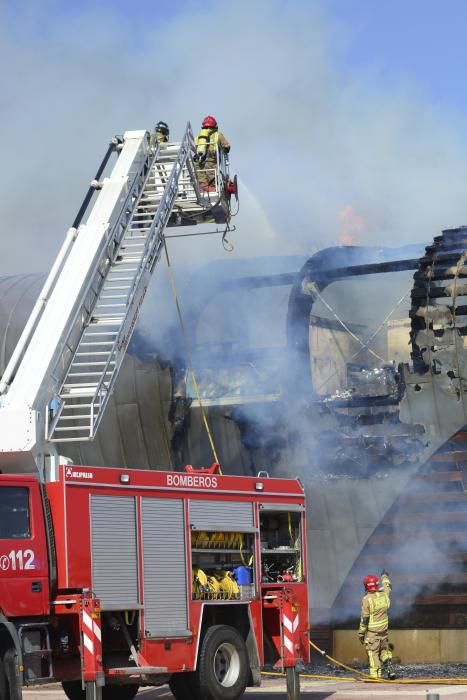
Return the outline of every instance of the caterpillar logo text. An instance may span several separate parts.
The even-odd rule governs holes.
[[[183,487],[212,488],[217,488],[218,482],[217,477],[213,476],[203,475],[179,474],[167,474],[167,486]]]

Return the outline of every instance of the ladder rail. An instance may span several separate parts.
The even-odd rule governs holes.
[[[69,320],[68,329],[62,340],[64,348],[74,346],[74,351],[70,351],[70,359],[66,363],[67,370],[61,369],[60,373],[66,377],[70,366],[73,362],[83,331],[87,328],[85,317],[89,320],[92,316],[92,312],[101,290],[105,282],[106,277],[101,270],[101,265],[107,261],[106,268],[109,269],[114,255],[118,249],[118,244],[125,234],[132,221],[131,213],[134,207],[131,202],[139,188],[138,200],[144,190],[144,185],[150,176],[152,166],[157,155],[158,148],[150,148],[142,166],[134,176],[133,181],[130,185],[119,215],[114,223],[112,229],[102,247],[95,273],[91,275],[82,292],[81,301],[77,303],[77,307],[73,316]],[[56,370],[63,362],[63,355],[59,355],[51,373],[56,376]],[[86,301],[95,284],[89,308],[86,308]],[[78,339],[70,344],[70,339],[74,331],[77,331]],[[126,215],[127,219],[126,224],[122,226],[122,222]],[[82,318],[77,330],[77,326],[80,314]],[[144,179],[141,183],[141,175],[144,171]],[[57,384],[64,383],[58,379]],[[110,251],[113,245],[114,250]],[[50,426],[48,432],[50,436]]]
[[[3,373],[0,383],[0,395],[6,392],[30,340],[39,321],[62,268],[78,235],[78,227],[87,209],[95,191],[94,182],[98,181],[108,163],[110,157],[116,150],[118,138],[114,137],[110,142],[99,167],[72,225],[68,230],[63,243],[38,297],[12,355]]]
[[[131,197],[131,211],[119,236],[114,242],[113,259],[102,272],[98,287],[94,292],[92,300],[85,303],[87,316],[80,325],[73,343],[68,336],[68,344],[73,346],[74,352],[68,359],[58,394],[59,398],[56,411],[47,428],[47,439],[53,442],[76,441],[76,433],[80,433],[80,440],[92,440],[99,426],[115,383],[142,306],[150,279],[162,252],[163,234],[171,216],[179,193],[180,181],[189,176],[192,193],[200,189],[193,159],[195,148],[192,129],[188,122],[182,141],[168,154],[157,146],[137,197]],[[96,357],[83,346],[88,346],[88,337],[94,315],[102,326],[101,336],[108,339],[105,350],[100,352],[97,372]],[[77,396],[77,391],[81,396],[77,403],[87,401],[87,414],[77,409],[76,404],[67,407],[67,400]],[[115,284],[113,272],[117,274],[124,291],[118,298],[109,299]],[[88,361],[82,362],[83,349],[87,353]],[[82,435],[88,418],[88,435]],[[159,156],[163,163],[162,169],[158,168]],[[122,268],[124,272],[123,286],[121,275]],[[76,317],[71,332],[76,328]],[[61,355],[59,362],[64,362]]]
[[[125,322],[122,326],[120,334],[116,337],[113,348],[96,389],[92,403],[99,403],[99,408],[91,429],[91,436],[95,435],[103,415],[109,397],[112,390],[138,318],[147,289],[147,285],[161,254],[162,248],[162,237],[171,214],[178,191],[178,180],[189,157],[193,152],[194,139],[190,124],[188,122],[179,150],[177,157],[170,172],[164,193],[160,201],[156,214],[153,219],[138,273],[129,296],[128,305],[129,312],[133,304],[135,308],[133,315],[127,314],[128,330],[125,335]],[[114,365],[110,380],[106,385],[105,394],[101,391],[112,360]],[[149,275],[144,276],[145,268]],[[134,304],[136,297],[139,301]]]

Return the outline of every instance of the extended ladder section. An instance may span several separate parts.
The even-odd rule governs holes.
[[[42,415],[35,442],[63,442],[89,440],[94,437],[116,379],[139,314],[152,273],[161,255],[165,227],[210,220],[213,195],[200,192],[194,161],[195,145],[189,123],[181,143],[157,144],[144,132],[125,132],[117,162],[110,176],[94,186],[101,188],[86,223],[79,226],[72,246],[60,262],[44,309],[31,328],[17,372],[8,367],[1,388],[4,394],[0,414],[0,449],[7,439],[7,433],[11,426],[28,423],[28,419],[6,418],[5,409],[27,409],[36,416]],[[220,191],[224,186],[221,173],[215,182]],[[224,211],[227,221],[231,212],[223,199]],[[9,387],[6,380],[11,374],[14,379]],[[13,444],[7,449],[11,452],[16,450]]]

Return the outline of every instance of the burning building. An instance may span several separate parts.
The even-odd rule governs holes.
[[[467,661],[464,639],[467,635],[467,542],[463,527],[467,519],[467,432],[465,375],[467,324],[467,227],[445,231],[423,250],[418,245],[395,250],[347,245],[320,251],[307,259],[258,260],[202,275],[190,283],[190,303],[183,306],[199,389],[225,472],[247,474],[265,470],[275,475],[300,475],[308,495],[309,575],[313,637],[345,659],[358,654],[356,628],[363,575],[388,568],[395,584],[392,620],[397,653],[407,661]],[[138,334],[123,365],[116,389],[95,442],[64,445],[61,451],[79,463],[168,468],[211,463],[212,456],[181,343],[172,342],[169,354]],[[4,367],[40,287],[40,276],[0,279],[1,363]]]

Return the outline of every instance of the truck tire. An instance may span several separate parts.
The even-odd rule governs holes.
[[[136,684],[127,684],[125,685],[107,685],[102,688],[102,700],[133,700],[138,692],[140,686]]]
[[[9,691],[4,664],[3,660],[0,659],[0,700],[9,700]]]
[[[286,669],[286,672],[287,700],[299,700],[300,696],[300,677],[295,667],[290,667]]]
[[[139,690],[139,686],[135,684],[129,685],[107,685],[102,688],[102,700],[133,700]],[[86,696],[86,692],[82,688],[81,680],[75,680],[73,681],[63,681],[62,686],[68,700],[85,700]]]
[[[249,674],[249,663],[248,654],[244,640],[235,628],[225,625],[215,625],[208,629],[202,642],[198,661],[198,665],[196,673],[201,697],[205,700],[238,700],[243,694],[247,686]]]
[[[62,687],[64,692],[68,699],[69,700],[84,700],[85,696],[85,691],[83,691],[81,685],[81,681],[76,680],[72,681],[62,681]]]
[[[169,680],[169,686],[173,695],[176,700],[202,700],[197,684],[196,674],[192,672],[184,672],[182,673],[178,673],[172,674]]]

